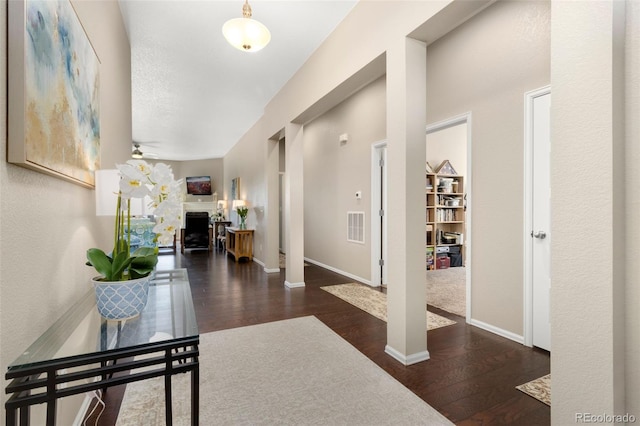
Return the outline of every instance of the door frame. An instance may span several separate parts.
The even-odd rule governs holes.
[[[471,321],[472,281],[471,275],[472,259],[472,195],[473,191],[472,180],[472,112],[471,111],[434,123],[426,125],[425,143],[426,145],[426,135],[441,130],[458,125],[463,124],[467,124],[467,142],[466,146],[467,164],[467,169],[464,174],[466,193],[466,202],[465,223],[466,227],[465,236],[465,251],[466,297],[466,322]]]
[[[373,287],[379,287],[385,284],[383,275],[379,264],[381,243],[385,243],[382,247],[382,259],[385,263],[383,266],[385,272],[388,266],[386,263],[387,259],[387,226],[380,226],[379,214],[380,206],[385,202],[384,208],[385,212],[384,220],[386,225],[386,213],[387,209],[386,200],[388,197],[386,195],[387,188],[386,175],[382,176],[380,171],[379,158],[378,153],[382,150],[387,148],[387,140],[382,140],[371,144],[371,229],[370,233],[371,237],[371,276],[370,285]],[[385,200],[381,200],[381,195],[384,191],[385,196]]]
[[[525,93],[524,100],[524,128],[525,132],[524,139],[524,221],[523,238],[524,242],[523,253],[524,256],[523,263],[524,304],[523,309],[523,336],[524,346],[533,347],[533,268],[532,262],[533,251],[531,241],[530,233],[533,228],[533,215],[532,213],[533,203],[533,114],[534,110],[533,105],[536,98],[551,93],[551,86],[549,85]]]

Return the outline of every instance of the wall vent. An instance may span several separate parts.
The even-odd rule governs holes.
[[[348,211],[347,214],[348,229],[347,232],[347,241],[352,242],[363,244],[365,243],[365,212],[360,212]]]

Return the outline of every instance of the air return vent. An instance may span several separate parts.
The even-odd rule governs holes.
[[[347,241],[352,242],[364,244],[365,240],[365,212],[355,212],[351,211],[347,212],[348,220]]]

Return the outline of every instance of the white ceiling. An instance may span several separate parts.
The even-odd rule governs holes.
[[[229,45],[222,35],[221,26],[229,19],[241,17],[243,1],[118,0],[131,45],[133,141],[139,143],[143,152],[154,158],[169,160],[191,160],[223,157],[240,138],[261,116],[265,106],[355,5],[356,1],[338,0],[312,0],[250,1],[254,18],[267,26],[272,36],[270,44],[260,51],[253,53],[242,52]]]

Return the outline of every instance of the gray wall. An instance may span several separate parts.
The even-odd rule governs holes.
[[[371,204],[371,145],[385,138],[386,96],[385,78],[380,78],[345,101],[305,126],[304,141],[305,244],[305,257],[367,281],[371,278],[370,216]],[[365,211],[365,244],[347,242],[347,211]],[[339,143],[339,134],[349,134],[349,141],[345,144]],[[355,199],[355,191],[362,191],[362,200]]]
[[[110,219],[95,217],[94,191],[56,178],[0,161],[0,371],[6,371],[7,366],[74,303],[90,290],[90,278],[97,273],[85,265],[86,250],[91,247],[109,248],[113,226]],[[100,60],[101,110],[101,153],[102,167],[109,168],[130,158],[131,140],[131,85],[130,49],[117,1],[74,1],[73,5]],[[4,51],[0,58],[0,80],[6,81],[7,17],[7,0],[0,5],[0,45]],[[70,425],[77,411],[80,397],[60,403],[61,423]],[[6,120],[1,120],[0,151],[4,153],[6,148]],[[6,85],[0,87],[2,116],[6,116]]]
[[[471,319],[490,325],[517,338],[523,335],[523,199],[524,93],[550,83],[550,6],[548,2],[498,2],[427,48],[427,123],[433,123],[467,112],[472,112],[472,188],[467,187],[472,193],[471,219],[472,233],[471,281],[472,285]]]

